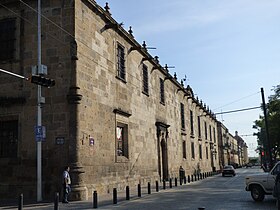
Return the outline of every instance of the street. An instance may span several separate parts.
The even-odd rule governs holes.
[[[223,177],[219,174],[219,175],[186,185],[182,186],[166,191],[139,199],[129,202],[124,202],[116,206],[104,207],[99,209],[112,209],[127,210],[131,209],[135,210],[146,209],[158,209],[165,210],[175,209],[194,210],[204,206],[206,210],[229,210],[233,209],[252,210],[273,210],[277,209],[275,200],[271,195],[267,196],[264,201],[258,203],[253,201],[249,192],[245,192],[245,183],[244,178],[247,174],[254,173],[264,173],[258,168],[250,168],[244,169],[236,169],[237,175],[234,177],[229,176]]]
[[[205,210],[230,210],[234,209],[243,210],[276,210],[276,200],[270,195],[265,197],[264,202],[257,202],[253,201],[249,192],[245,191],[245,176],[251,173],[263,173],[262,170],[257,167],[253,167],[249,168],[236,169],[237,176],[233,177],[229,176],[224,177],[220,174],[201,180],[180,186],[171,188],[167,187],[166,190],[161,189],[159,193],[152,190],[152,194],[145,194],[143,189],[142,197],[132,196],[131,200],[127,201],[124,199],[119,199],[118,203],[113,205],[111,201],[105,202],[108,204],[98,204],[98,209],[107,210],[112,210],[116,209],[121,210],[143,210],[141,209],[150,210],[158,209],[163,210],[197,210],[198,208],[205,207]],[[92,209],[92,200],[88,201],[72,202],[68,204],[59,203],[59,209]],[[49,204],[37,204],[24,206],[24,209],[53,209],[53,204],[47,203]],[[1,209],[16,209],[18,208],[4,207]]]

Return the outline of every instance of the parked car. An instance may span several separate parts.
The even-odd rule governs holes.
[[[222,176],[229,175],[235,176],[236,174],[234,167],[231,165],[228,165],[224,166],[224,167],[222,171]]]

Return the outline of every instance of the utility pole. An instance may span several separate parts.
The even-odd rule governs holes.
[[[264,113],[265,127],[266,133],[267,149],[266,154],[268,155],[269,163],[269,169],[273,168],[272,167],[273,161],[272,162],[271,148],[269,136],[268,124],[267,115],[266,103],[265,102],[264,92],[263,88],[261,88],[262,104]]]
[[[37,143],[37,202],[43,201],[42,200],[42,144],[41,140],[36,139]],[[38,57],[37,64],[37,74],[42,74],[41,57],[41,0],[38,0],[38,11],[37,15],[38,27],[38,42],[37,53]],[[42,109],[41,102],[42,104],[44,98],[42,98],[41,89],[41,85],[38,85],[37,108],[37,128],[40,128],[42,125]]]

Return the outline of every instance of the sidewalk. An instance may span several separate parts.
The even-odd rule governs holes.
[[[110,209],[110,206],[116,206],[120,203],[125,202],[130,202],[126,198],[126,192],[124,188],[124,191],[117,192],[117,204],[113,204],[113,192],[106,194],[101,195],[97,194],[97,208],[101,209],[103,208]],[[85,210],[89,209],[93,209],[93,199],[85,201],[73,201],[66,204],[59,202],[58,207],[60,210],[73,209],[81,209]],[[159,192],[156,192],[155,186],[151,186],[151,194],[152,194],[171,193],[175,191],[180,188],[190,185],[193,183],[203,181],[212,177],[207,177],[207,178],[180,185],[180,182],[177,183],[178,187],[175,187],[175,181],[172,182],[172,188],[170,188],[170,183],[166,181],[166,189],[163,189],[162,182],[159,188]],[[42,203],[24,204],[22,209],[31,210],[54,210],[54,202],[40,202]],[[130,200],[134,200],[139,199],[142,197],[150,196],[148,193],[148,187],[141,187],[141,197],[138,197],[138,190],[137,186],[133,187],[130,187]],[[19,205],[15,204],[16,205],[2,206],[0,204],[0,209],[7,210],[17,210]]]

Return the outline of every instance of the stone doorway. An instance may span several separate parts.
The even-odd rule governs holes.
[[[166,182],[169,178],[168,165],[168,129],[169,125],[166,124],[161,122],[156,122],[157,129],[157,133],[158,151],[158,170],[159,176],[161,180],[166,180]]]

